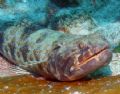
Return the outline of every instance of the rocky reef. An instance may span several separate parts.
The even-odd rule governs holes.
[[[74,11],[74,13],[70,13],[73,15],[69,15],[65,14],[61,16],[54,16],[53,19],[50,24],[51,29],[57,30],[60,31],[67,33],[69,33],[79,35],[86,35],[92,33],[94,33],[94,29],[97,28],[97,25],[95,21],[91,16],[90,13],[86,12],[81,12],[77,13],[77,11]]]

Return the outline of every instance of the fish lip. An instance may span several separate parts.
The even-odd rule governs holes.
[[[80,61],[78,65],[73,67],[75,69],[73,69],[69,72],[72,74],[77,74],[77,77],[74,77],[74,76],[69,79],[71,81],[80,79],[84,77],[93,72],[101,67],[105,66],[106,65],[110,63],[108,62],[110,62],[112,57],[112,53],[108,46],[104,46],[106,47],[102,47],[104,48],[102,49],[97,53],[95,54],[97,55],[92,55],[92,57],[91,57],[84,62],[85,63],[80,64]],[[96,57],[100,59],[102,60],[96,61]],[[105,57],[104,55],[105,53]]]
[[[107,45],[105,46],[101,49],[88,58],[89,59],[101,54],[102,53],[107,50],[109,50],[109,46]]]
[[[104,49],[92,57],[88,59],[87,59],[86,63],[79,66],[81,68],[85,71],[87,71],[89,73],[96,70],[97,69],[110,63],[110,62],[112,58],[112,52],[108,49],[110,48],[104,48]],[[99,59],[97,62],[96,58],[100,58]],[[87,67],[92,67],[90,68]],[[87,70],[87,68],[88,68],[88,69]]]
[[[93,60],[91,59],[96,59],[96,56],[98,59],[100,55],[101,57],[103,53],[107,51],[110,55],[111,52],[110,51],[109,45],[105,45],[105,46],[97,51],[98,52],[93,53],[93,55],[92,55],[87,58],[85,58],[87,59],[83,61],[78,63],[77,68],[79,65],[79,68],[84,65],[88,63],[89,63],[89,61]],[[84,55],[83,56],[84,58]]]

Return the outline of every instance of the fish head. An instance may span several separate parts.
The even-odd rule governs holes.
[[[111,60],[112,56],[112,52],[111,51],[109,48],[109,44],[105,38],[102,35],[98,34],[94,33],[96,34],[87,35],[79,37],[69,41],[70,42],[65,43],[59,47],[57,49],[54,53],[54,55],[50,55],[55,59],[52,60],[50,64],[51,64],[52,68],[49,69],[52,69],[52,73],[53,73],[55,78],[61,81],[71,81],[80,79],[86,76],[90,73],[95,71],[97,69],[108,64]]]

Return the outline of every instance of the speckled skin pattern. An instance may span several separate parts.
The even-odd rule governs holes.
[[[31,27],[32,27],[30,23],[24,23],[12,26],[11,26],[5,29],[4,32],[0,32],[0,37],[1,35],[0,42],[0,53],[15,64],[16,65],[37,75],[45,77],[47,79],[54,79],[62,81],[70,81],[77,80],[83,77],[101,67],[106,65],[110,62],[112,55],[111,51],[109,49],[109,45],[106,39],[101,35],[97,33],[96,34],[77,36],[79,35],[66,34],[62,32],[59,32],[48,29],[32,30]]]

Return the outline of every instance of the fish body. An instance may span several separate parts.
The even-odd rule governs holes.
[[[110,61],[112,57],[112,53],[109,48],[109,44],[105,38],[101,35],[96,33],[97,34],[83,35],[78,35],[66,34],[62,32],[55,31],[50,29],[46,29],[32,30],[31,25],[22,24],[18,25],[11,26],[5,29],[4,32],[0,31],[0,53],[3,55],[13,63],[18,66],[32,73],[37,75],[42,76],[47,79],[53,79],[61,81],[71,81],[80,79],[99,68],[108,64],[109,64]]]
[[[27,10],[23,10],[20,8],[13,6],[11,8],[7,8],[2,10],[3,14],[0,18],[2,19],[0,25],[0,53],[14,64],[19,67],[39,76],[42,76],[47,79],[55,79],[61,81],[71,81],[80,79],[99,68],[106,65],[111,61],[112,55],[111,49],[119,43],[120,43],[120,30],[117,23],[113,24],[113,22],[110,27],[100,28],[97,26],[94,20],[89,13],[81,15],[83,13],[79,10],[75,9],[71,14],[73,16],[60,16],[60,18],[56,19],[57,12],[59,15],[59,10],[53,14],[53,17],[47,21],[43,19],[42,20],[42,21],[37,19],[41,19],[41,16],[44,12],[46,15],[48,11],[45,9],[52,9],[48,7],[49,3],[43,5],[47,6],[43,8],[39,3],[35,7],[30,0],[29,4],[25,3],[23,4],[27,4],[24,9],[28,9]],[[30,23],[26,21],[25,23],[20,22],[20,23],[16,25],[12,25],[17,21],[22,20],[22,18],[27,18],[31,20],[34,24],[38,23],[38,26],[34,27],[33,24]],[[81,34],[81,30],[83,30],[82,32],[87,34]],[[51,30],[46,28],[50,26]],[[64,10],[64,8],[60,8],[60,10]],[[81,35],[75,35],[76,33],[78,34],[79,33]],[[75,16],[72,14],[76,12]],[[103,1],[102,4],[106,4]],[[32,6],[26,6],[30,4]],[[6,9],[10,11],[6,12]],[[40,29],[44,27],[45,29]],[[59,32],[59,31],[63,31],[64,32]],[[114,30],[110,29],[113,28]],[[95,29],[95,32],[91,32],[94,31]],[[110,32],[108,31],[113,30]],[[41,3],[42,0],[40,0]],[[47,19],[47,17],[44,18]],[[66,0],[69,1],[71,0]],[[16,5],[17,7],[17,2]],[[117,25],[117,30],[116,28]],[[63,33],[66,32],[68,33]]]

